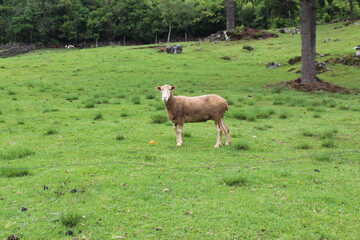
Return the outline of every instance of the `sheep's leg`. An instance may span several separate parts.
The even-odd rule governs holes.
[[[177,132],[177,146],[182,146],[183,141],[182,140],[183,123],[181,122],[182,123],[178,123]]]
[[[219,148],[217,147],[221,146],[221,141],[222,129],[220,123],[221,122],[216,122],[215,125],[216,123],[217,133],[217,140],[215,145],[214,148]]]
[[[173,127],[176,137],[176,141],[178,144],[179,140],[178,129],[178,125],[179,124],[175,123],[174,122]]]
[[[223,119],[222,118],[220,122],[221,126],[221,127],[224,131],[226,138],[225,146],[226,145],[230,145],[231,142],[230,137],[230,133],[228,128],[224,123]]]

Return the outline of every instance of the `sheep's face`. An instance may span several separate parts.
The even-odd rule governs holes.
[[[156,89],[160,91],[161,91],[162,97],[162,101],[165,102],[165,103],[169,101],[169,100],[172,95],[172,90],[173,90],[177,87],[169,85],[165,85],[163,86],[158,86]]]

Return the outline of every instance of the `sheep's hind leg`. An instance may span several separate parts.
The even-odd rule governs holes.
[[[226,145],[230,145],[231,142],[230,137],[230,132],[228,128],[224,123],[223,119],[222,118],[220,122],[221,126],[221,127],[224,131],[226,138],[225,146]]]
[[[217,140],[215,145],[214,148],[217,148],[221,146],[221,141],[222,129],[220,123],[221,122],[216,122],[217,134]]]

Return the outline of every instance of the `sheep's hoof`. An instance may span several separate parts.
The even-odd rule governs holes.
[[[227,146],[230,145],[230,142],[224,144]]]
[[[180,143],[175,144],[179,147],[181,147],[183,145]]]
[[[214,148],[219,148],[221,146],[219,145],[215,145]]]

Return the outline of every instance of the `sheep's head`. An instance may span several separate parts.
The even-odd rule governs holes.
[[[161,86],[156,87],[157,90],[161,91],[162,97],[162,101],[166,103],[168,100],[169,102],[169,100],[172,95],[172,89],[173,91],[176,87],[175,86],[167,85],[162,85],[164,86],[159,87]]]

